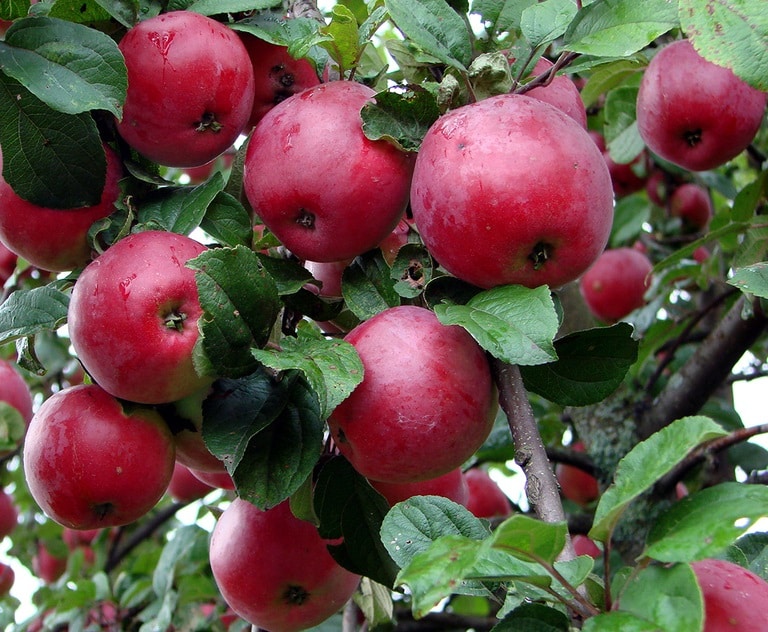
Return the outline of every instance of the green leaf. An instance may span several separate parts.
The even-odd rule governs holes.
[[[385,586],[393,587],[398,569],[384,545],[379,534],[382,522],[389,508],[385,499],[373,489],[367,480],[354,470],[347,460],[342,457],[335,457],[323,465],[319,473],[314,496],[315,513],[320,520],[319,532],[323,538],[342,541],[329,545],[329,551],[336,561],[349,570],[368,577]]]
[[[502,550],[525,561],[534,561],[543,560],[552,564],[564,548],[568,531],[566,523],[548,523],[521,514],[517,514],[503,521],[494,531],[490,542],[493,548]]]
[[[263,267],[273,278],[277,286],[278,294],[282,296],[294,294],[300,290],[313,279],[312,274],[300,263],[293,259],[286,259],[274,257],[258,252],[257,256]]]
[[[385,5],[392,19],[405,36],[423,50],[449,66],[464,72],[471,61],[472,49],[468,26],[457,12],[452,9],[444,0],[385,0]]]
[[[646,196],[641,193],[636,193],[623,197],[616,201],[614,212],[614,218],[609,242],[612,249],[634,242],[643,230],[643,224],[649,221],[651,213],[651,205]]]
[[[23,337],[31,336],[44,331],[54,331],[66,323],[70,295],[49,286],[42,286],[28,290],[18,290],[10,294],[8,298],[0,305],[0,344],[4,344]]]
[[[756,179],[745,186],[739,191],[734,200],[731,216],[734,221],[747,221],[754,216],[759,203],[762,198],[766,193],[766,185],[768,182],[768,170],[763,170]]]
[[[422,245],[409,243],[402,246],[392,264],[391,277],[395,282],[394,289],[401,296],[405,298],[415,298],[421,294],[426,286],[432,280],[433,268],[433,260],[427,249]]]
[[[507,614],[497,625],[492,628],[491,632],[567,632],[570,628],[568,617],[562,612],[544,605],[535,603],[524,603]]]
[[[94,121],[88,113],[72,115],[57,112],[38,99],[15,80],[0,73],[0,144],[3,154],[3,177],[20,197],[44,208],[73,209],[97,204],[101,200],[106,174],[106,160],[103,145]],[[57,178],[49,177],[55,173]]]
[[[204,313],[200,320],[201,338],[198,343],[211,366],[213,375],[235,377],[249,373],[255,368],[255,361],[250,352],[253,346],[261,347],[266,343],[281,307],[274,280],[262,267],[256,253],[243,246],[209,249],[186,263],[195,271],[200,303]]]
[[[361,320],[366,320],[383,310],[400,304],[400,297],[394,288],[395,281],[390,278],[390,269],[378,250],[376,253],[358,258],[344,270],[342,278],[342,294],[350,311]]]
[[[596,509],[593,526],[588,535],[594,540],[605,542],[628,504],[650,488],[653,484],[670,471],[694,448],[702,443],[726,435],[725,431],[711,419],[701,416],[691,416],[677,420],[638,444],[620,461],[616,471],[614,481],[603,494]]]
[[[732,69],[736,75],[759,90],[768,92],[768,16],[762,2],[750,0],[731,0],[716,2],[705,0],[679,0],[679,16],[681,27],[697,51],[706,59],[720,66]]]
[[[489,536],[490,531],[486,523],[475,517],[465,508],[445,498],[437,496],[416,496],[393,506],[385,517],[381,527],[381,539],[389,553],[400,568],[405,568],[417,554],[425,550],[438,538],[445,535],[459,535],[476,540],[482,540]]]
[[[588,108],[597,102],[600,96],[623,83],[626,79],[635,75],[643,70],[645,64],[638,59],[621,59],[600,66],[592,72],[581,92],[581,96],[585,106]]]
[[[343,401],[363,379],[363,365],[355,349],[350,343],[336,339],[328,339],[306,322],[299,325],[297,338],[285,337],[281,340],[281,350],[268,349],[262,350],[252,350],[253,356],[264,365],[277,370],[297,369],[302,371],[316,393],[320,404],[321,416],[326,419],[337,405]]]
[[[0,453],[7,453],[14,450],[19,447],[26,431],[26,421],[17,408],[5,401],[0,401]]]
[[[50,8],[47,15],[52,18],[57,18],[71,22],[76,22],[81,24],[92,25],[97,22],[101,22],[109,20],[110,16],[109,12],[102,8],[97,0],[56,0]]]
[[[4,42],[0,42],[0,70],[25,86],[28,90],[54,110],[69,114],[77,114],[97,109],[109,111],[120,119],[127,88],[127,73],[122,55],[113,39],[101,31],[68,21],[46,17],[34,17],[16,21],[7,31]]]
[[[634,0],[602,0],[583,7],[578,13],[565,34],[564,48],[573,52],[606,57],[626,57],[642,49],[660,36],[678,25],[677,2],[669,0],[645,0],[641,3]]]
[[[600,402],[618,387],[637,358],[639,342],[632,337],[633,327],[627,323],[618,323],[612,326],[574,332],[554,342],[558,359],[554,362],[541,365],[520,367],[526,389],[560,405],[569,406],[583,406]]]
[[[690,562],[709,557],[713,557],[730,545],[756,520],[768,516],[768,489],[763,486],[726,482],[702,490],[681,499],[655,521],[648,536],[644,555],[662,562]]]
[[[253,11],[276,8],[281,6],[281,0],[196,0],[190,4],[187,10],[209,16],[214,15],[228,13],[236,13]]]
[[[740,538],[731,546],[726,551],[723,557],[735,563],[742,565],[768,581],[768,532],[752,532]]]
[[[768,262],[761,262],[756,264],[734,270],[732,277],[726,281],[735,287],[739,288],[742,292],[764,298],[768,298]]]
[[[523,10],[521,17],[521,32],[531,45],[535,49],[550,43],[564,34],[577,12],[577,5],[571,0],[545,0]]]
[[[200,228],[223,244],[231,246],[241,245],[251,247],[254,235],[252,222],[248,212],[242,204],[230,194],[222,191],[216,194],[212,201],[207,207],[200,223]]]
[[[625,586],[619,602],[621,610],[629,612],[656,625],[658,629],[668,632],[693,632],[702,629],[704,618],[703,598],[694,573],[689,565],[681,564],[668,567],[658,566],[651,566],[642,570]]]
[[[638,88],[633,86],[624,86],[610,91],[606,97],[604,130],[607,147],[612,159],[617,163],[624,164],[631,162],[646,147],[637,129],[636,116],[636,103]]]
[[[201,539],[207,540],[205,531],[196,525],[186,525],[175,530],[173,538],[164,546],[157,565],[153,574],[153,587],[156,594],[161,597],[174,587],[177,568],[190,554],[193,549],[200,544]]]
[[[437,119],[440,113],[435,97],[427,90],[416,85],[411,85],[404,92],[386,91],[375,94],[375,103],[368,103],[361,110],[364,134],[371,140],[387,140],[404,151],[417,151],[427,130]]]
[[[436,305],[434,311],[443,325],[459,325],[465,328],[485,350],[495,357],[511,364],[530,365],[547,363],[557,359],[553,341],[559,326],[559,321],[549,289],[545,285],[531,290],[521,286],[502,286],[478,293],[464,305]]]
[[[490,23],[489,33],[502,33],[506,31],[515,32],[519,31],[522,18],[522,12],[527,8],[536,4],[536,0],[474,0],[472,4],[471,12],[482,16],[484,22]]]
[[[660,628],[654,623],[630,613],[626,612],[614,611],[615,612],[604,613],[587,619],[582,629],[585,632],[660,632]]]
[[[331,40],[321,42],[321,46],[327,50],[340,69],[342,73],[353,68],[362,53],[359,47],[358,26],[354,14],[344,4],[337,4],[332,7],[331,22],[320,29],[320,33],[332,36]]]
[[[201,224],[209,206],[224,187],[224,180],[222,174],[217,172],[208,180],[194,187],[163,187],[157,189],[147,196],[138,210],[137,218],[140,223],[155,223],[165,230],[182,234],[189,234]]]

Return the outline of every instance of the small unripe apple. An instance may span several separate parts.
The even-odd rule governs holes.
[[[509,499],[497,482],[492,479],[486,470],[478,467],[473,467],[465,472],[464,476],[469,492],[469,499],[466,505],[469,511],[478,518],[504,518],[511,515],[512,509]]]
[[[690,230],[697,231],[706,229],[713,214],[713,210],[709,192],[700,185],[693,183],[686,183],[677,187],[672,193],[669,199],[669,211],[671,216],[678,217],[682,220],[684,227]]]

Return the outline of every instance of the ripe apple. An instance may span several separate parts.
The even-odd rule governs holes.
[[[218,619],[224,627],[224,629],[228,630],[230,626],[238,620],[239,618],[228,606],[225,611],[218,614]],[[204,603],[200,605],[200,613],[206,618],[211,618],[217,613],[218,608],[216,603]]]
[[[743,567],[728,561],[709,558],[694,562],[691,565],[702,591],[705,609],[705,619],[703,632],[724,632],[768,630],[768,583],[758,575]]]
[[[145,157],[163,165],[175,167],[193,167],[210,161],[230,147],[246,127],[253,103],[254,83],[253,70],[247,51],[236,33],[224,24],[196,12],[180,10],[165,13],[140,21],[128,31],[118,44],[127,68],[128,88],[122,118],[117,124],[118,132],[128,144]]]
[[[235,491],[235,485],[233,479],[227,471],[208,471],[189,468],[190,473],[202,482],[215,489],[222,489],[231,491]]]
[[[611,156],[607,149],[602,152],[611,176],[613,189],[617,198],[623,197],[644,189],[648,178],[646,164],[646,155],[643,151],[629,163],[616,163]]]
[[[11,566],[4,563],[0,562],[0,598],[6,597],[13,586],[15,579],[15,574]]]
[[[648,256],[635,248],[623,247],[606,250],[579,280],[579,289],[592,315],[605,322],[617,322],[636,309],[645,304],[645,293],[649,286],[649,277],[652,271],[653,265]]]
[[[560,110],[572,118],[584,128],[587,129],[587,113],[580,93],[575,83],[567,75],[556,75],[549,84],[528,90],[525,94],[541,101],[546,102]],[[543,74],[555,64],[542,56],[536,63],[531,73],[532,77]]]
[[[189,178],[190,184],[195,185],[206,181],[216,172],[223,172],[230,168],[234,160],[235,148],[231,148],[209,162],[201,165],[184,169],[183,172]]]
[[[411,204],[415,223],[427,248],[447,271],[466,282],[485,288],[517,283],[531,288],[546,284],[557,288],[579,277],[597,258],[606,245],[613,220],[613,193],[610,175],[600,151],[587,132],[571,118],[547,103],[524,95],[503,94],[455,109],[440,117],[427,132],[417,156],[411,192]]]
[[[485,353],[466,330],[458,326],[444,326],[431,311],[417,306],[398,306],[383,311],[354,328],[345,338],[357,351],[364,367],[364,379],[347,398],[334,410],[328,421],[331,433],[338,448],[358,472],[370,480],[405,483],[435,478],[461,466],[482,444],[490,432],[496,412],[496,396]]]
[[[401,247],[408,243],[411,231],[411,227],[405,220],[401,219],[391,233],[380,242],[379,247],[386,262],[391,268]]]
[[[38,544],[37,550],[32,559],[32,570],[35,575],[46,584],[51,584],[57,581],[63,575],[66,570],[68,561],[66,557],[59,557],[52,554],[41,540]]]
[[[578,556],[583,555],[587,555],[595,559],[602,558],[603,552],[596,544],[596,543],[587,536],[583,534],[577,534],[572,536],[571,540],[573,545],[574,551]]]
[[[465,472],[464,476],[469,493],[467,508],[474,516],[481,518],[504,518],[511,515],[512,509],[509,499],[500,487],[497,482],[492,479],[486,470],[478,467],[473,467]]]
[[[669,211],[671,216],[678,217],[682,220],[684,228],[693,231],[701,231],[706,229],[713,214],[712,204],[708,191],[700,185],[693,183],[686,183],[677,187],[669,197]]]
[[[599,488],[597,479],[593,476],[581,469],[574,466],[562,463],[558,463],[555,469],[556,476],[560,487],[561,492],[564,497],[580,505],[588,505],[599,497]],[[577,452],[585,452],[585,447],[582,442],[577,441],[570,447]]]
[[[254,129],[247,148],[244,167],[244,188],[249,202],[262,223],[299,259],[322,262],[350,259],[377,246],[396,226],[407,204],[413,163],[411,156],[383,140],[371,141],[363,134],[360,110],[374,99],[375,90],[354,81],[339,80],[315,86],[288,98],[271,109]]]
[[[11,408],[5,411],[0,405],[0,428],[2,428],[2,434],[8,446],[8,450],[0,450],[0,458],[9,455],[22,440],[33,413],[33,397],[29,386],[17,369],[16,363],[0,358],[0,403],[7,405]]]
[[[131,523],[147,513],[164,494],[170,481],[175,460],[173,438],[161,416],[155,410],[138,406],[126,406],[95,384],[71,387],[57,392],[43,403],[31,421],[24,445],[23,459],[25,476],[30,492],[43,511],[56,522],[73,529],[94,529]]]
[[[16,529],[18,522],[18,510],[12,496],[4,489],[0,488],[0,540],[11,534]]]
[[[0,286],[4,286],[5,284],[15,271],[18,259],[18,255],[9,249],[0,240]],[[2,158],[0,154],[0,171],[2,168]]]
[[[315,526],[294,516],[287,501],[265,511],[238,497],[221,514],[212,533],[209,555],[212,572],[223,598],[236,614],[258,628],[282,632],[294,632],[318,625],[338,611],[356,590],[360,578],[338,565],[327,550],[327,542],[320,537]]]
[[[177,461],[174,467],[173,473],[167,489],[168,494],[177,502],[188,503],[202,498],[215,489],[201,480],[192,473],[188,467],[182,464]]]
[[[269,110],[292,95],[319,84],[320,80],[314,67],[307,59],[296,59],[289,54],[287,47],[274,44],[247,33],[241,31],[239,35],[249,55],[253,68],[255,88],[252,111],[248,123],[249,128],[255,126]]]
[[[91,259],[91,250],[87,240],[87,232],[94,222],[111,214],[119,195],[119,181],[122,175],[122,163],[116,153],[105,144],[107,170],[105,183],[99,203],[93,206],[73,209],[51,209],[35,205],[19,197],[0,175],[0,239],[8,249],[34,266],[49,271],[68,271],[86,264]],[[0,155],[0,171],[2,168],[2,155]]]
[[[73,529],[65,526],[62,532],[62,540],[67,544],[68,548],[72,551],[81,546],[89,546],[101,532],[101,529]]]
[[[85,268],[75,283],[68,311],[69,334],[76,354],[94,381],[115,397],[141,403],[156,404],[176,401],[210,384],[211,378],[198,376],[193,364],[193,349],[198,339],[198,320],[202,312],[199,302],[195,274],[185,263],[205,250],[205,246],[186,236],[159,230],[151,230],[130,235],[115,243]]]
[[[688,170],[697,171],[712,169],[732,159],[744,150],[754,138],[762,121],[768,95],[755,89],[739,78],[729,69],[715,64],[701,57],[689,40],[678,40],[667,45],[652,58],[642,77],[637,98],[637,123],[639,132],[649,149],[664,159]]]
[[[447,473],[432,479],[406,483],[395,483],[371,480],[371,485],[383,496],[391,506],[414,496],[423,495],[429,495],[442,496],[466,507],[470,497],[470,491],[468,485],[460,468],[455,468]]]
[[[350,258],[345,260],[326,262],[305,261],[303,265],[312,275],[316,280],[320,281],[322,285],[315,291],[320,297],[337,298],[343,297],[341,289],[344,270],[348,267],[351,262]],[[313,283],[313,288],[318,288]]]

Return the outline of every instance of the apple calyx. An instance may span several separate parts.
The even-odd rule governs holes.
[[[289,585],[283,594],[283,598],[287,604],[301,605],[309,599],[310,593],[301,586],[295,585]]]
[[[175,330],[181,333],[184,329],[184,324],[187,318],[186,313],[180,312],[172,311],[164,317],[164,323],[167,328]]]
[[[689,146],[693,148],[701,142],[702,138],[702,129],[695,129],[693,130],[688,130],[684,132],[683,137],[686,142]]]
[[[92,506],[93,514],[101,521],[103,521],[110,515],[114,512],[114,504],[110,502],[104,502],[100,503],[97,503]]]
[[[535,244],[528,256],[528,259],[532,261],[534,270],[538,270],[542,268],[547,261],[551,258],[554,249],[551,245],[542,241]]]
[[[211,131],[217,133],[222,130],[222,125],[217,121],[214,113],[210,112],[205,112],[198,123],[195,129],[199,132]]]
[[[303,208],[299,209],[299,215],[296,220],[296,223],[301,226],[308,229],[313,229],[315,224],[315,214],[312,213]]]

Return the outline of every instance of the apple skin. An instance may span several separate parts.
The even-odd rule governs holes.
[[[0,487],[0,540],[12,534],[16,528],[18,523],[18,510],[15,504],[13,497],[7,492]]]
[[[75,529],[92,529],[129,524],[146,514],[164,494],[171,479],[175,460],[173,438],[163,419],[153,409],[138,407],[125,409],[121,402],[95,384],[74,386],[57,392],[41,405],[30,424],[24,446],[23,458],[25,477],[31,494],[46,514],[61,525]]]
[[[368,102],[373,102],[375,90],[354,81],[338,80],[316,86],[288,98],[271,109],[254,129],[247,148],[244,167],[244,188],[247,198],[261,222],[299,259],[321,262],[338,261],[353,258],[375,247],[395,228],[407,205],[413,164],[412,157],[384,140],[372,141],[363,135],[360,111]]]
[[[509,499],[499,486],[484,469],[474,467],[463,473],[469,492],[469,499],[466,506],[473,515],[480,518],[505,518],[513,514]]]
[[[574,466],[561,463],[558,463],[555,469],[556,476],[559,484],[562,496],[580,505],[585,506],[591,503],[599,497],[599,488],[597,479],[590,474]],[[570,447],[577,452],[584,452],[585,448],[583,442],[577,441]]]
[[[116,397],[134,402],[152,404],[168,403],[181,399],[211,384],[211,378],[198,376],[193,365],[193,349],[198,338],[198,320],[203,311],[199,302],[194,270],[185,266],[186,262],[206,250],[205,246],[186,236],[158,230],[151,230],[130,235],[115,243],[86,267],[75,283],[68,312],[69,333],[76,354],[87,371],[100,386]]]
[[[19,428],[19,432],[25,432],[33,414],[33,397],[29,386],[17,369],[15,363],[4,359],[0,359],[0,402],[4,402],[17,410],[23,419],[25,425],[24,429]],[[0,458],[10,454],[11,450],[0,450]],[[18,441],[24,438],[20,435]],[[12,435],[7,439],[13,439]]]
[[[165,13],[141,21],[130,29],[118,43],[127,67],[128,87],[122,118],[117,124],[118,132],[129,145],[150,160],[171,167],[193,167],[209,162],[229,148],[246,127],[253,103],[254,83],[253,70],[248,53],[237,34],[223,23],[191,11],[178,10]]]
[[[0,286],[4,286],[7,281],[14,274],[18,259],[18,255],[9,249],[0,240]],[[2,169],[1,156],[0,157],[0,170]]]
[[[222,596],[231,609],[242,618],[259,628],[276,632],[294,632],[318,625],[339,610],[356,590],[360,577],[339,566],[327,550],[327,542],[321,538],[315,526],[293,516],[287,500],[266,511],[237,497],[222,513],[213,529],[209,553],[211,569]]]
[[[166,492],[177,502],[188,503],[202,498],[215,489],[201,480],[193,474],[187,466],[177,462],[174,467],[173,473]]]
[[[444,497],[466,507],[470,497],[470,491],[468,485],[460,468],[456,468],[449,472],[436,478],[408,483],[392,483],[381,481],[370,481],[371,485],[385,498],[390,506],[394,505],[414,496],[425,495],[432,495]]]
[[[384,310],[351,330],[345,338],[357,351],[364,367],[364,378],[347,399],[335,408],[328,421],[331,433],[337,447],[359,473],[371,480],[399,483],[409,483],[438,477],[462,465],[482,444],[490,432],[497,408],[495,391],[485,353],[466,330],[458,326],[443,326],[432,311],[417,306],[399,306]]]
[[[635,248],[623,247],[606,250],[579,281],[579,289],[591,313],[600,320],[608,323],[617,322],[645,303],[644,295],[649,286],[648,280],[654,266],[648,256]]]
[[[648,179],[645,166],[646,156],[645,152],[641,152],[638,156],[628,163],[616,163],[611,156],[607,149],[603,151],[603,156],[611,176],[612,184],[615,195],[618,198],[626,196],[644,189]]]
[[[579,277],[603,251],[608,239],[613,219],[613,193],[610,175],[601,153],[587,132],[574,120],[552,106],[526,95],[504,94],[458,108],[440,117],[427,131],[416,160],[410,201],[415,223],[427,248],[448,272],[469,283],[485,288],[514,283],[532,288],[547,284],[555,289]]]
[[[15,579],[15,574],[12,568],[7,564],[0,562],[0,598],[5,597],[10,591],[13,586]]]
[[[222,489],[230,491],[234,491],[236,488],[233,479],[227,471],[208,471],[189,468],[191,474],[202,482],[215,489]]]
[[[587,129],[587,115],[581,95],[575,83],[567,75],[556,75],[548,85],[538,87],[528,90],[525,94],[554,106],[575,120],[583,128]],[[550,69],[555,64],[542,56],[536,63],[531,73],[532,77],[542,74]]]
[[[576,534],[571,537],[574,551],[578,556],[587,555],[597,560],[603,556],[603,552],[596,544],[596,543],[587,536],[583,534]]]
[[[685,183],[677,187],[669,197],[669,211],[671,216],[680,218],[685,228],[691,231],[701,231],[706,229],[713,215],[713,207],[708,191],[704,188],[694,183]]]
[[[637,124],[640,135],[650,150],[666,160],[691,171],[703,171],[722,165],[742,152],[754,138],[762,121],[768,95],[750,86],[735,75],[731,70],[712,63],[701,57],[688,40],[678,40],[666,46],[653,57],[643,75],[637,98]]]
[[[249,55],[253,68],[255,82],[253,105],[248,126],[253,127],[276,105],[294,94],[319,84],[320,80],[313,65],[307,59],[296,59],[289,54],[287,47],[274,44],[247,33],[240,31],[239,35]]]
[[[58,557],[53,555],[48,549],[43,542],[39,542],[37,550],[32,559],[32,570],[35,575],[46,584],[51,584],[57,581],[63,575],[66,570],[68,561],[66,557]]]
[[[734,563],[722,560],[709,558],[694,562],[691,565],[702,591],[705,609],[705,619],[703,632],[728,632],[768,630],[768,583],[755,573]]]
[[[91,257],[91,250],[87,240],[88,230],[94,222],[110,215],[115,209],[115,203],[119,196],[119,181],[122,176],[122,162],[114,151],[105,144],[106,168],[106,180],[99,203],[93,206],[73,209],[51,209],[35,205],[19,197],[0,175],[0,240],[8,249],[34,266],[44,270],[57,272],[68,271],[87,264]],[[0,171],[2,168],[2,158],[0,154]]]

